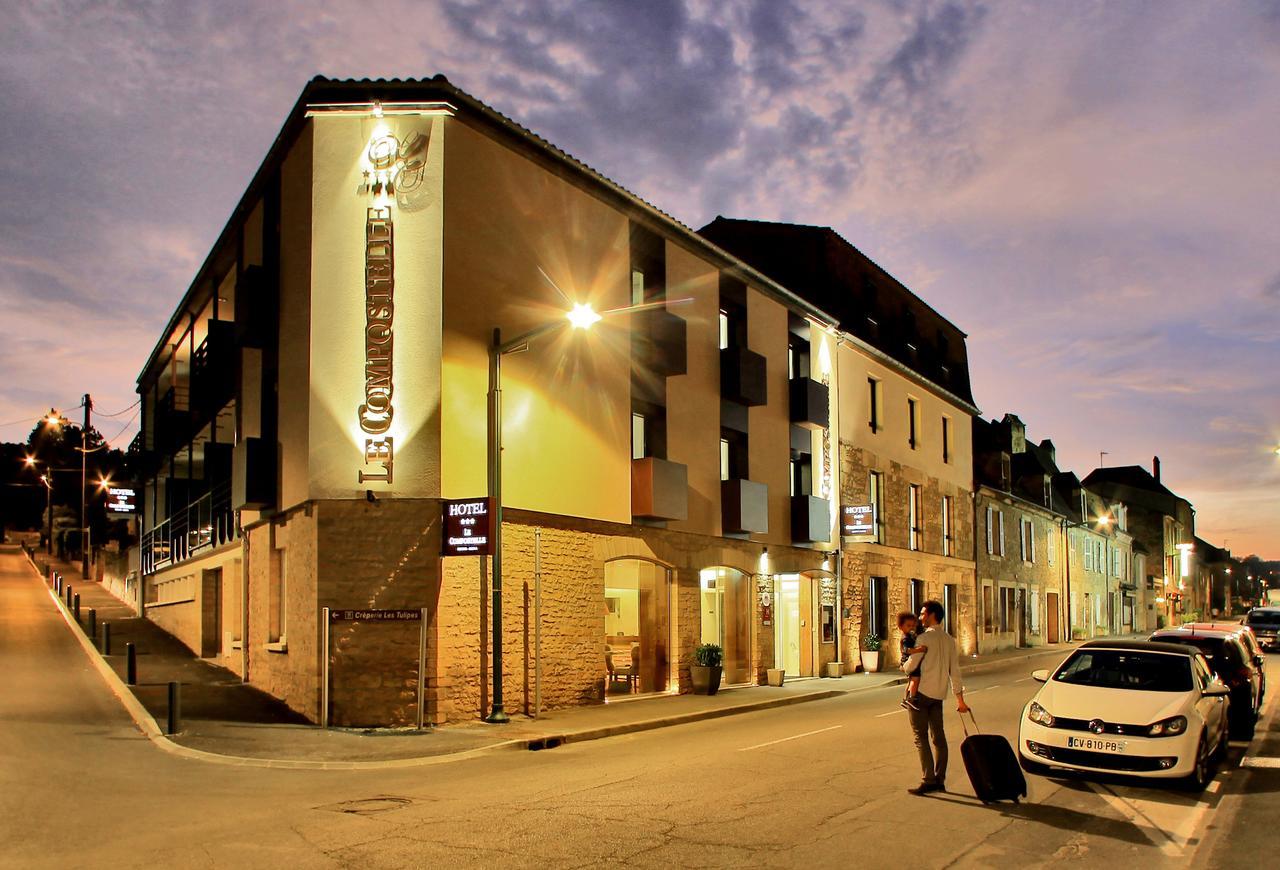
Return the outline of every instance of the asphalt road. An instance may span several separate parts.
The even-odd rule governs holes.
[[[142,738],[80,650],[40,582],[17,556],[0,557],[0,866],[344,867],[509,866],[572,867],[772,866],[787,867],[1032,867],[1067,862],[1089,867],[1141,863],[1143,867],[1188,866],[1239,759],[1239,745],[1209,793],[1198,797],[1168,789],[1031,777],[1029,800],[986,808],[974,799],[959,759],[960,724],[952,702],[946,719],[954,756],[947,794],[921,798],[905,793],[920,777],[897,687],[823,701],[536,752],[509,751],[437,766],[383,771],[290,771],[215,765],[164,754]],[[1014,738],[1020,709],[1035,690],[1024,662],[971,678],[969,699],[983,728]]]

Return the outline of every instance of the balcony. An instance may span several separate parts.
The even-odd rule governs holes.
[[[811,495],[796,495],[791,497],[791,528],[793,542],[800,543],[824,542],[831,539],[832,535],[830,505],[828,501]]]
[[[826,429],[829,425],[829,391],[825,384],[806,377],[797,377],[790,380],[790,419],[793,424],[808,429]]]
[[[189,442],[192,436],[192,420],[189,408],[188,391],[185,385],[169,389],[157,402],[154,415],[152,439],[152,447],[158,454],[165,455],[172,453]]]
[[[232,494],[231,501],[235,509],[250,509],[259,510],[274,507],[276,494],[276,474],[274,446],[264,439],[250,437],[241,439],[234,447],[232,465]]]
[[[721,382],[722,398],[747,406],[759,406],[767,404],[766,358],[743,347],[731,347],[720,350]]]
[[[634,517],[657,520],[686,520],[688,515],[688,482],[687,467],[682,464],[652,457],[632,460],[632,513]]]
[[[631,314],[633,358],[635,364],[660,377],[666,377],[687,374],[687,328],[685,320],[662,307],[636,311]]]
[[[231,507],[229,480],[214,485],[210,491],[178,510],[171,513],[169,517],[144,533],[140,543],[141,574],[152,574],[165,567],[197,556],[206,551],[238,539],[240,535],[234,511]]]
[[[208,325],[208,334],[195,351],[192,360],[192,405],[200,420],[209,420],[235,396],[237,366],[237,348],[235,340],[236,325],[229,321],[212,320]]]
[[[744,479],[729,479],[721,482],[722,532],[727,535],[737,535],[755,533],[768,533],[768,500],[767,485]]]

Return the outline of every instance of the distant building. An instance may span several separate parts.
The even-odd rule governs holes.
[[[1123,502],[1128,509],[1128,525],[1130,533],[1147,551],[1145,590],[1148,595],[1149,614],[1156,617],[1157,627],[1175,624],[1210,613],[1209,592],[1195,565],[1194,510],[1188,501],[1169,490],[1161,483],[1159,458],[1155,457],[1151,473],[1139,466],[1104,467],[1092,471],[1084,481],[1085,487],[1110,501]]]

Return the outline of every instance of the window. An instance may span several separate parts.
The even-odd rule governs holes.
[[[984,633],[990,634],[993,630],[993,611],[992,588],[988,585],[984,585],[982,590],[983,596],[983,627]]]
[[[269,567],[271,578],[269,597],[268,643],[283,647],[286,641],[287,629],[287,569],[286,550],[273,548],[270,552]]]
[[[1021,530],[1020,539],[1021,557],[1023,561],[1035,563],[1036,559],[1035,552],[1035,528],[1032,520],[1024,518],[1020,519]]]
[[[645,302],[645,294],[644,273],[639,270],[632,270],[631,277],[631,305],[638,305]]]
[[[925,583],[923,579],[914,578],[910,580],[910,603],[909,610],[913,613],[918,615],[925,600]]]
[[[944,627],[948,634],[955,637],[957,620],[955,616],[958,606],[957,584],[944,584]]]
[[[806,454],[790,460],[790,492],[791,496],[804,495],[812,495],[812,464],[811,457]]]
[[[941,513],[942,529],[942,551],[944,556],[954,556],[954,544],[952,518],[952,496],[943,496],[941,501],[942,505]]]
[[[1030,603],[1028,609],[1029,633],[1035,635],[1040,635],[1040,599],[1038,590],[1032,590],[1029,594]]]
[[[1008,587],[1001,587],[999,591],[999,620],[998,631],[1002,633],[1011,632],[1014,628],[1015,604],[1015,590]]]
[[[918,550],[922,549],[923,537],[922,530],[920,526],[921,488],[917,485],[909,485],[909,549]]]
[[[952,422],[950,417],[944,415],[942,418],[942,457],[944,464],[949,464],[951,460],[951,428]]]
[[[719,323],[719,349],[727,349],[730,345],[730,320],[728,312],[724,309],[720,309],[718,321]]]
[[[916,399],[908,397],[907,402],[908,424],[908,442],[911,449],[916,449],[918,442],[918,404]]]
[[[871,471],[869,475],[869,501],[873,507],[873,512],[875,527],[875,542],[881,544],[885,543],[885,529],[883,505],[883,472]]]
[[[642,414],[632,413],[632,460],[641,459],[647,457],[646,442],[646,417]]]
[[[1084,570],[1089,571],[1094,570],[1093,563],[1093,546],[1094,542],[1090,538],[1086,538],[1084,542]]]
[[[869,577],[868,582],[868,618],[867,629],[869,634],[874,634],[883,639],[887,638],[889,625],[888,614],[888,579],[884,577]]]
[[[730,447],[727,439],[721,437],[720,442],[720,480],[725,481],[730,479]]]
[[[1052,529],[1047,536],[1047,558],[1049,566],[1054,566],[1056,557],[1056,529]]]
[[[985,522],[986,540],[986,551],[988,555],[993,555],[995,551],[994,546],[994,531],[993,527],[994,513],[994,508],[989,505],[986,508]]]
[[[997,525],[997,554],[1003,558],[1005,555],[1005,528],[1003,511],[996,511]]]
[[[880,381],[872,377],[868,377],[869,399],[869,415],[868,420],[869,426],[873,434],[878,432],[881,427],[880,421],[881,399],[881,385]]]

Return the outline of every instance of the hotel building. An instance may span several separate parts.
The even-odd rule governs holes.
[[[955,610],[951,627],[971,649],[973,581],[968,379],[962,335],[842,240],[824,268],[864,270],[854,295],[755,264],[709,231],[698,234],[437,76],[423,81],[310,81],[138,377],[144,417],[136,457],[145,469],[141,550],[147,616],[194,649],[316,721],[355,726],[472,720],[490,710],[493,563],[468,536],[488,540],[488,406],[494,348],[501,347],[502,671],[506,711],[516,713],[646,693],[688,691],[693,650],[702,642],[723,646],[725,685],[761,684],[770,669],[798,677],[853,671],[864,633],[888,634],[889,612],[936,595]],[[874,504],[877,528],[867,542],[840,541],[841,504]],[[584,304],[605,316],[587,330],[570,327],[564,313]],[[860,319],[868,314],[895,343],[888,353]]]

